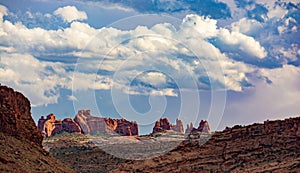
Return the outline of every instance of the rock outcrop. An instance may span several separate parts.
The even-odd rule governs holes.
[[[171,130],[171,125],[168,119],[166,118],[160,118],[160,120],[155,122],[155,126],[153,127],[153,131],[152,133],[162,132],[166,130]]]
[[[76,132],[80,133],[81,131],[81,129],[79,125],[70,118],[66,118],[62,121],[63,120],[56,120],[56,118],[54,114],[49,114],[45,120],[44,116],[41,117],[38,122],[38,127],[39,131],[43,134],[44,137],[48,137],[54,135],[63,131],[69,132],[71,133]]]
[[[204,120],[200,120],[202,121],[200,122],[198,128],[192,128],[191,132],[193,133],[196,132],[210,133],[210,129],[208,121]]]
[[[188,123],[187,126],[185,133],[191,133],[191,131],[192,131],[194,127],[193,128],[193,124],[192,121],[189,125]]]
[[[131,122],[125,119],[117,119],[105,118],[93,116],[91,115],[90,110],[80,110],[76,116],[75,115],[74,121],[81,127],[82,131],[82,133],[87,134],[92,134],[100,132],[105,132],[109,133],[114,132],[124,136],[133,136],[138,135],[138,126],[136,122]]]
[[[182,121],[178,119],[176,119],[175,125],[172,125],[171,130],[176,131],[174,132],[184,133],[184,129]]]
[[[77,132],[79,133],[81,132],[81,128],[80,127],[73,119],[69,118],[65,118],[62,122],[62,127],[63,131],[65,131],[71,133]]]
[[[215,132],[211,138],[207,142],[202,145],[199,145],[199,140],[184,142],[167,154],[162,156],[147,160],[135,161],[127,161],[120,165],[118,169],[111,171],[112,172],[124,172],[128,171],[135,172],[141,171],[146,172],[279,172],[300,172],[300,117],[285,119],[284,120],[266,121],[262,124],[255,124],[247,126],[240,126],[238,125],[220,132]],[[200,126],[205,130],[207,128]]]
[[[35,124],[31,116],[31,109],[29,100],[22,94],[8,87],[0,85],[0,157],[0,172],[48,172],[59,173],[63,172],[68,173],[73,173],[74,171],[51,156],[42,147],[42,142],[43,138],[41,134]]]
[[[205,133],[210,133],[210,128],[209,124],[207,120],[201,120],[199,124],[198,128],[194,128],[192,123],[188,124],[187,123],[187,127],[185,133],[196,133],[200,132]]]
[[[18,92],[16,92],[11,88],[4,86],[0,86],[0,132],[1,132],[18,137],[20,137],[32,142],[33,142],[41,147],[43,138],[41,134],[38,130],[31,116],[31,108],[29,100],[22,94]]]
[[[183,126],[183,124],[181,120],[177,119],[176,118],[176,122],[175,125],[171,124],[167,118],[160,118],[160,120],[158,121],[156,121],[155,125],[154,125],[152,133],[156,133],[161,132],[168,130],[172,130],[176,132],[183,133],[184,133]]]

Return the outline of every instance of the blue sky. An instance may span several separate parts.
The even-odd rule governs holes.
[[[221,130],[228,126],[258,122],[268,119],[276,119],[299,115],[300,87],[300,60],[299,39],[300,3],[295,0],[286,1],[248,0],[237,1],[231,0],[195,0],[191,1],[155,0],[132,0],[126,1],[104,0],[83,1],[14,0],[10,1],[0,1],[0,82],[22,92],[31,100],[33,116],[36,122],[40,116],[54,112],[58,118],[74,117],[78,109],[91,109],[93,115],[116,118],[124,118],[138,121],[141,133],[150,133],[153,123],[161,117],[168,117],[173,124],[176,118],[182,119],[185,124],[191,122],[197,125],[201,119],[208,119],[213,130]]]

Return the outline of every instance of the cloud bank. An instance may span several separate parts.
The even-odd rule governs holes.
[[[70,25],[57,29],[51,29],[39,27],[30,28],[19,22],[12,22],[4,17],[11,12],[4,6],[0,6],[0,29],[1,45],[0,81],[22,91],[29,96],[35,106],[57,102],[60,95],[60,88],[72,90],[108,90],[113,86],[127,93],[137,95],[155,95],[178,96],[180,88],[186,90],[198,89],[203,90],[225,90],[240,92],[256,87],[258,80],[269,85],[285,85],[272,77],[272,69],[283,69],[288,65],[298,67],[300,62],[299,41],[297,37],[299,33],[299,8],[286,4],[277,4],[269,10],[261,7],[261,4],[241,2],[236,5],[246,8],[247,13],[239,19],[224,27],[219,26],[217,17],[202,14],[187,14],[178,26],[168,23],[158,23],[150,27],[140,26],[130,30],[124,30],[111,27],[95,28],[80,20],[87,20],[87,15],[84,11],[80,11],[74,6],[67,6],[59,8],[52,13],[61,17]],[[254,11],[259,10],[264,15],[258,16],[252,15]],[[68,98],[72,100],[77,100],[73,97]],[[54,16],[47,15],[48,19]]]

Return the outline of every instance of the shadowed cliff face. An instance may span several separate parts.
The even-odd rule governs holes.
[[[197,140],[188,142],[184,142],[175,149],[165,155],[148,160],[138,161],[127,161],[123,163],[116,169],[110,172],[140,172],[138,171],[147,172],[265,172],[300,172],[300,117],[283,120],[271,121],[265,121],[264,124],[255,124],[243,127],[241,126],[235,126],[232,128],[228,128],[221,132],[215,132],[211,139],[203,145],[199,145]]]
[[[18,137],[20,137],[32,142],[42,147],[42,142],[43,138],[41,134],[38,130],[31,116],[31,109],[29,100],[23,95],[21,93],[17,92],[10,88],[5,86],[0,86],[0,132],[1,132]]]
[[[30,109],[31,109],[29,100],[20,93],[16,92],[12,89],[8,87],[4,86],[0,86],[0,172],[60,172],[58,173],[64,172],[68,173],[74,172],[73,170],[58,161],[42,148],[42,142],[43,138],[41,133],[38,130],[31,116]]]

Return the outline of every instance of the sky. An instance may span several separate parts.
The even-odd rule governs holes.
[[[300,2],[296,0],[189,0],[130,0],[126,1],[106,0],[69,1],[37,0],[0,0],[0,83],[23,93],[31,101],[33,118],[37,122],[40,116],[54,113],[59,120],[68,117],[74,118],[78,110],[88,109],[96,116],[127,119],[138,122],[140,134],[150,133],[154,124],[159,118],[167,117],[173,124],[178,117],[186,124],[192,122],[196,127],[201,119],[208,120],[212,130],[222,130],[227,126],[239,124],[245,125],[266,120],[281,119],[299,115],[300,89],[300,58],[299,39]]]

